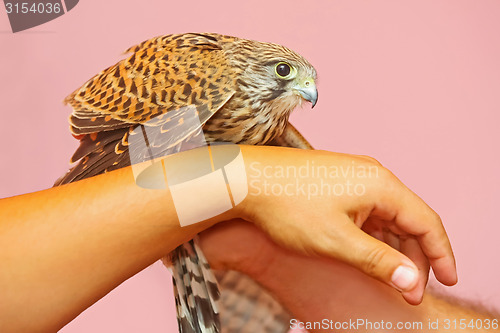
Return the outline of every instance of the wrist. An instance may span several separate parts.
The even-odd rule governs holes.
[[[246,195],[242,201],[237,204],[232,210],[234,217],[250,222],[254,222],[255,212],[255,208],[263,204],[262,197],[262,192],[260,182],[256,181],[255,173],[261,171],[257,169],[260,164],[259,160],[266,154],[266,147],[258,146],[260,147],[240,145],[240,148],[244,163],[244,173],[246,177],[246,182],[245,186],[247,190]]]

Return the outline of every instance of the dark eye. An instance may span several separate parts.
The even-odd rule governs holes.
[[[283,78],[287,77],[291,72],[292,71],[290,65],[286,63],[281,62],[276,65],[276,71],[277,75]]]

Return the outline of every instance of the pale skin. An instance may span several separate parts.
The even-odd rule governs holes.
[[[201,238],[202,248],[213,268],[225,270],[232,269],[247,274],[273,294],[280,303],[285,305],[293,317],[290,326],[296,328],[308,328],[300,325],[326,320],[341,323],[357,322],[358,319],[373,323],[371,328],[362,323],[355,327],[345,325],[340,329],[318,328],[308,330],[312,332],[392,332],[398,323],[413,325],[408,329],[397,329],[406,332],[499,332],[500,315],[481,310],[473,310],[467,303],[446,300],[427,292],[420,306],[413,306],[404,301],[395,290],[373,279],[350,266],[337,260],[321,257],[314,258],[285,249],[279,246],[260,230],[253,225],[238,219],[222,223],[202,233]],[[393,329],[374,329],[373,324],[382,322],[394,324]],[[430,321],[434,325],[429,327]]]
[[[236,208],[211,219],[186,227],[180,227],[169,191],[142,189],[135,184],[131,169],[127,168],[61,187],[0,200],[0,261],[2,265],[0,272],[0,332],[55,332],[118,285],[202,231],[220,222],[240,218],[258,227],[271,239],[286,248],[276,247],[276,252],[285,251],[283,266],[273,264],[273,269],[286,271],[288,261],[305,262],[322,274],[333,274],[330,270],[339,266],[319,264],[327,258],[340,260],[393,287],[395,269],[403,264],[415,273],[413,281],[406,279],[402,294],[409,304],[420,303],[427,280],[430,263],[438,280],[449,286],[457,282],[454,257],[447,237],[438,215],[388,171],[371,158],[352,155],[271,147],[241,146],[249,179],[259,183],[265,173],[259,176],[255,170],[264,171],[264,166],[293,165],[298,167],[313,159],[317,165],[336,166],[358,165],[379,168],[379,176],[360,180],[348,175],[327,180],[333,184],[342,181],[362,182],[366,190],[362,196],[317,196],[308,200],[302,192],[295,195],[267,195],[252,193]],[[308,318],[307,309],[297,309],[297,300],[306,295],[299,292],[295,297],[281,297],[285,305],[301,319]],[[258,273],[257,280],[279,296],[281,286],[276,287],[271,274]],[[306,277],[299,277],[287,287],[300,286],[307,290]],[[391,244],[393,248],[362,231],[360,227]],[[290,178],[270,179],[285,186]],[[211,259],[217,264],[217,253],[208,251]],[[389,288],[380,290],[396,301]],[[304,177],[303,182],[314,183],[319,179]],[[221,260],[231,269],[231,261]]]

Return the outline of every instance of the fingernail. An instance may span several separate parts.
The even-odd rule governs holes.
[[[391,278],[392,283],[398,288],[402,290],[406,290],[415,283],[414,282],[414,281],[416,277],[416,273],[415,273],[414,269],[411,268],[406,266],[400,265],[402,266],[397,267],[393,274]]]

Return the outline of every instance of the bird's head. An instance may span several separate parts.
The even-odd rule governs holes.
[[[236,47],[228,51],[229,59],[232,64],[239,72],[237,83],[238,89],[245,95],[253,110],[258,111],[272,110],[282,116],[288,116],[291,111],[305,100],[315,106],[318,96],[316,85],[316,70],[306,59],[297,53],[281,45],[247,40],[240,40]]]

